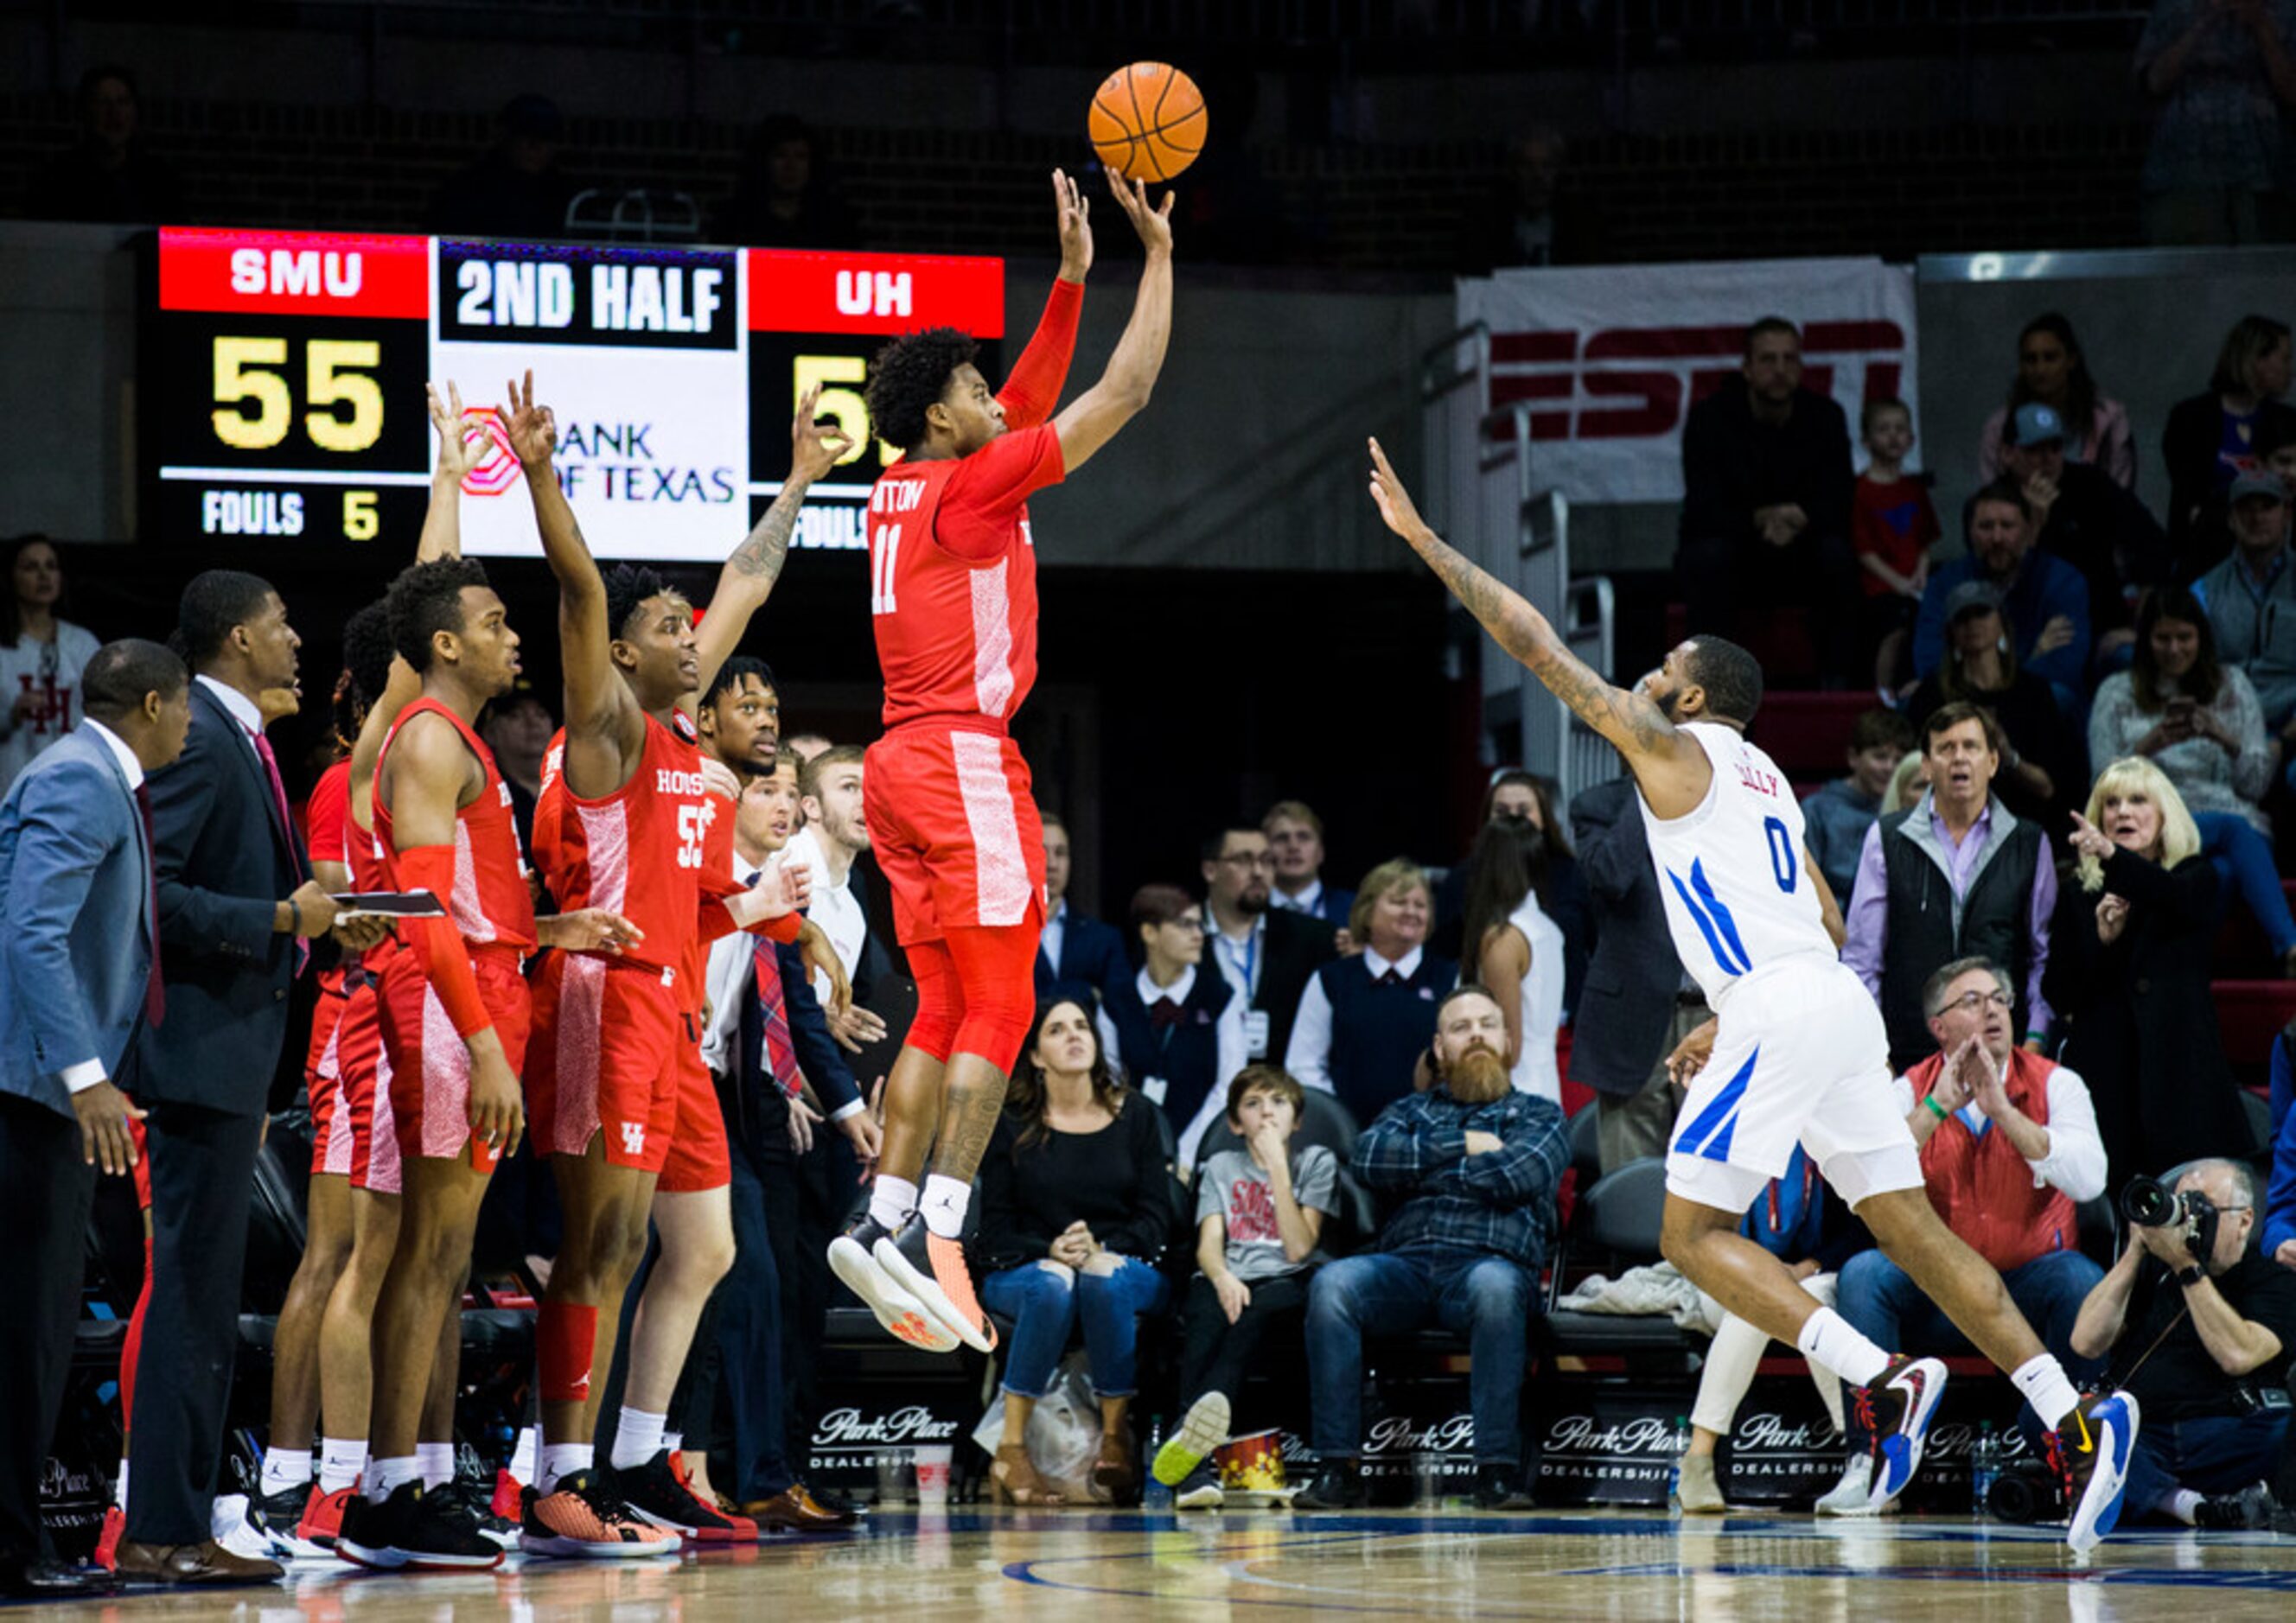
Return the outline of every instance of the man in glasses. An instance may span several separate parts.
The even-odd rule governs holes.
[[[1317,968],[1338,955],[1336,929],[1324,920],[1271,907],[1271,889],[1277,869],[1267,835],[1258,827],[1239,824],[1218,831],[1202,843],[1201,873],[1205,888],[1206,960],[1244,997],[1248,1061],[1282,1063],[1300,996]]]
[[[2077,1381],[2094,1375],[2097,1365],[2073,1357],[2074,1329],[2083,1301],[2103,1276],[2103,1268],[2079,1250],[2076,1206],[2104,1192],[2108,1167],[2088,1089],[2079,1076],[2017,1045],[2012,977],[2000,964],[1984,958],[1965,956],[1931,973],[1922,991],[1922,1007],[1938,1049],[1892,1084],[1918,1148],[1929,1199],[1949,1228],[1999,1272],[2014,1304]],[[1854,1255],[1841,1269],[1835,1311],[1878,1344],[1922,1354],[1967,1354],[1972,1348],[1905,1271],[1877,1249]],[[1864,1513],[1869,1502],[1872,1454],[1862,1423],[1852,1417],[1849,1455],[1841,1484],[1819,1501],[1820,1513]],[[2038,1450],[2038,1420],[2026,1416]]]

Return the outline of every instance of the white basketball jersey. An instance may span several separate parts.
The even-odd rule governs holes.
[[[1781,959],[1808,953],[1837,957],[1804,857],[1804,816],[1790,784],[1770,758],[1730,726],[1693,722],[1679,728],[1704,750],[1713,771],[1706,798],[1691,813],[1672,821],[1660,821],[1636,793],[1674,945],[1680,960],[1716,1008],[1738,979]]]

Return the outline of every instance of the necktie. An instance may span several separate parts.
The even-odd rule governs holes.
[[[1150,1011],[1152,1024],[1160,1032],[1168,1029],[1183,1022],[1185,1012],[1180,1004],[1168,996],[1159,999]]]
[[[800,1093],[803,1079],[796,1058],[787,1020],[785,993],[775,945],[760,938],[753,943],[756,989],[761,1016],[764,1056],[773,1081],[785,1100],[794,1101]]]
[[[309,876],[295,841],[293,820],[275,754],[264,734],[259,731],[252,734],[253,746],[266,771],[273,799],[273,809],[279,820],[279,836],[290,854],[298,885]],[[299,977],[308,963],[310,950],[308,942],[299,935],[295,939],[295,972]]]
[[[1390,967],[1382,972],[1379,978],[1379,984],[1382,986],[1393,986],[1402,984],[1404,978],[1396,969]]]
[[[151,952],[144,1000],[145,1024],[157,1029],[164,1020],[165,1000],[160,959],[156,881],[156,836],[148,783],[138,783],[134,791],[144,833],[147,885],[147,936]]]

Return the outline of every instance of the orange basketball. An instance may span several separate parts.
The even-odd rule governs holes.
[[[1169,181],[1188,168],[1203,148],[1209,117],[1201,92],[1187,75],[1165,62],[1134,62],[1112,73],[1096,91],[1088,113],[1088,135],[1105,166],[1128,178],[1153,183]]]

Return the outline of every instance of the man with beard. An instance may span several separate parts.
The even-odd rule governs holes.
[[[1257,828],[1237,824],[1215,833],[1203,843],[1201,871],[1206,889],[1207,958],[1246,999],[1247,1058],[1250,1062],[1280,1062],[1287,1052],[1300,996],[1317,969],[1338,955],[1334,928],[1319,918],[1271,907],[1271,883],[1277,871],[1267,835]]]
[[[1292,1502],[1297,1509],[1355,1509],[1366,1502],[1360,1465],[1363,1340],[1368,1329],[1390,1335],[1435,1323],[1469,1340],[1478,1505],[1487,1509],[1523,1509],[1532,1503],[1521,1472],[1519,1412],[1529,1314],[1556,1226],[1554,1193],[1570,1156],[1562,1111],[1552,1101],[1512,1090],[1505,1060],[1505,1017],[1488,990],[1467,984],[1452,992],[1438,1010],[1434,1086],[1398,1099],[1362,1134],[1354,1149],[1354,1175],[1393,1207],[1372,1250],[1324,1266],[1310,1288],[1306,1335],[1319,1476]]]

